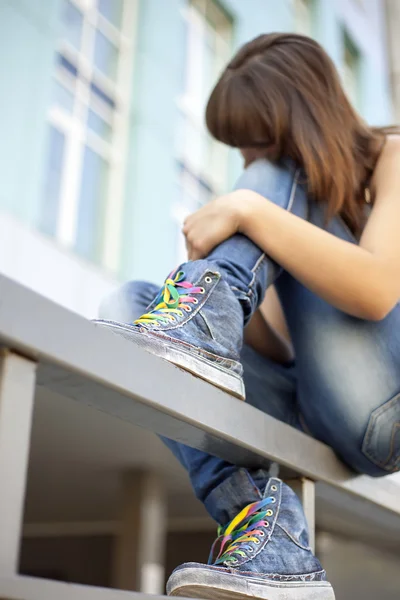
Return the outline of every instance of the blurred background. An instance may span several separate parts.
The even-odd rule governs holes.
[[[313,36],[325,46],[338,67],[351,100],[368,122],[381,125],[396,121],[396,103],[400,103],[398,0],[213,0],[0,0],[1,169],[0,206],[0,270],[73,310],[90,317],[95,316],[100,298],[120,280],[143,278],[160,282],[184,254],[180,230],[183,217],[214,195],[229,190],[242,165],[238,156],[210,139],[205,130],[203,117],[205,102],[219,72],[240,45],[262,32],[291,30]]]
[[[400,121],[400,0],[0,0],[0,271],[85,317],[95,317],[100,299],[123,280],[138,278],[159,282],[186,255],[180,230],[183,218],[216,194],[227,192],[242,168],[238,154],[213,141],[205,130],[203,117],[206,100],[219,72],[240,45],[259,34],[271,31],[295,31],[314,37],[325,46],[338,68],[350,99],[370,124],[382,125]],[[92,584],[160,592],[169,570],[184,560],[206,560],[215,527],[202,508],[193,498],[185,474],[153,435],[116,422],[110,430],[107,418],[89,412],[85,423],[77,419],[72,402],[54,412],[54,397],[41,397],[35,415],[21,567],[23,572]],[[338,524],[337,518],[325,513],[320,519],[318,551],[337,590],[337,600],[369,599],[394,600],[400,597],[400,535],[377,548]],[[158,523],[159,547],[150,561],[142,558],[138,545],[131,558],[139,565],[134,574],[118,562],[120,547],[115,541],[122,522],[140,529],[137,519],[144,501],[153,502],[150,523]]]

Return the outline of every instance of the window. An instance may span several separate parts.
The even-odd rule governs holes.
[[[354,107],[358,108],[359,103],[360,67],[360,54],[358,50],[348,34],[344,30],[343,35],[343,54],[342,77],[344,87],[347,94]]]
[[[315,0],[294,0],[294,8],[295,30],[297,33],[305,35],[312,37],[314,33],[314,18]]]
[[[174,208],[174,216],[180,224],[187,214],[194,211],[216,194],[226,192],[228,173],[229,149],[212,139],[205,128],[204,117],[205,107],[209,94],[219,75],[231,57],[232,51],[232,20],[213,0],[191,0],[185,10],[186,32],[186,63],[183,96],[179,99],[180,121],[177,153],[178,189],[178,200]],[[182,236],[179,240],[179,253],[182,258]]]
[[[122,218],[122,184],[128,113],[129,93],[132,71],[132,34],[134,30],[135,0],[61,0],[60,33],[56,55],[49,118],[47,157],[39,225],[44,232],[55,237],[88,259],[116,270],[119,262],[119,234]]]

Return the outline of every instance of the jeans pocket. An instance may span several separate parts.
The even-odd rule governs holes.
[[[388,401],[372,412],[364,438],[363,443],[362,450],[365,456],[375,464],[388,472],[393,473],[400,470],[400,393]]]

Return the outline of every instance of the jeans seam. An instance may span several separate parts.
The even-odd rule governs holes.
[[[288,205],[286,210],[290,213],[293,206],[294,201],[295,193],[297,189],[300,173],[300,169],[297,169],[294,176]]]
[[[250,282],[248,288],[246,295],[250,295],[250,293],[253,293],[252,290],[256,277],[257,272],[261,264],[266,257],[265,253],[262,253],[260,257],[257,260],[254,266],[251,270],[253,274]]]
[[[288,205],[286,209],[290,213],[293,206],[295,194],[298,184],[300,173],[300,169],[297,169],[294,175],[290,193]],[[247,296],[251,292],[255,281],[257,272],[266,256],[265,253],[262,253],[251,270],[253,274],[252,278],[249,284],[248,288]]]

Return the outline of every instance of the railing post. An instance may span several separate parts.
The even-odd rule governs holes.
[[[36,363],[6,350],[2,350],[0,354],[0,575],[15,575],[18,571],[21,534],[26,486],[26,480],[29,455],[36,372]]]
[[[302,476],[301,478],[288,480],[286,482],[298,496],[301,500],[307,521],[309,530],[310,546],[315,553],[315,482]]]
[[[166,539],[166,499],[164,493],[163,484],[158,474],[150,471],[127,473],[123,480],[122,505],[119,534],[116,539],[113,569],[113,586],[119,589],[138,591],[149,594],[162,594],[164,590],[164,579],[165,575],[164,558]]]

